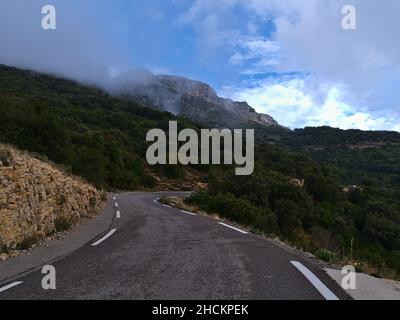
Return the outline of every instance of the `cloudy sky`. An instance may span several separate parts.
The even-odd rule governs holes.
[[[59,74],[82,81],[99,82],[110,74],[115,75],[136,68],[145,68],[156,73],[167,73],[186,76],[209,83],[223,96],[247,101],[260,112],[271,114],[282,124],[291,128],[324,125],[345,128],[400,130],[400,0],[154,0],[0,0],[0,63]],[[42,5],[53,4],[57,10],[57,30],[45,32],[41,27]],[[348,3],[356,8],[357,30],[344,30],[341,25],[342,7]]]

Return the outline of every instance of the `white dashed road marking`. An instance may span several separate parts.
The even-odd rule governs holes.
[[[173,208],[170,206],[165,204],[161,204],[164,206],[169,208]]]
[[[23,283],[22,281],[18,281],[14,282],[10,284],[0,288],[0,293],[12,288]]]
[[[104,241],[112,235],[117,231],[117,229],[113,229],[111,230],[105,235],[101,238],[92,244],[92,246],[96,246],[103,242]]]
[[[299,262],[295,261],[291,261],[291,264],[295,266],[310,282],[320,293],[326,300],[339,300],[337,296],[318,279],[311,271],[302,264]]]
[[[240,229],[226,224],[221,222],[218,222],[218,224],[219,224],[226,227],[234,230],[239,232],[243,234],[247,234],[249,233],[245,231]]]
[[[116,211],[116,217],[119,219],[121,216],[120,211]]]
[[[179,210],[182,212],[186,214],[187,214],[191,215],[196,216],[197,214],[187,211],[183,210]]]
[[[115,207],[118,207],[119,206],[118,203],[115,203]]]

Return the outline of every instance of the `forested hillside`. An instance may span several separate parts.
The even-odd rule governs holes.
[[[327,260],[358,261],[358,266],[382,274],[398,275],[400,271],[400,209],[397,134],[387,133],[377,133],[380,137],[377,142],[374,133],[366,133],[369,143],[390,142],[383,146],[358,150],[348,147],[359,143],[363,133],[359,132],[343,145],[343,133],[330,134],[330,129],[316,129],[316,137],[311,133],[301,136],[282,127],[269,132],[257,133],[255,173],[250,176],[243,177],[235,176],[233,166],[203,167],[197,168],[206,178],[209,185],[208,190],[195,194],[191,200],[205,210],[219,214],[237,222],[248,225],[259,231],[284,239]],[[148,167],[144,157],[148,145],[145,141],[147,130],[154,128],[168,129],[168,120],[177,119],[181,128],[198,126],[184,119],[110,96],[98,89],[85,86],[69,81],[0,65],[0,142],[9,143],[44,156],[97,185],[109,189],[134,190],[145,186],[150,188],[156,186],[157,182],[153,177],[153,172],[180,180],[185,178],[180,166]],[[347,184],[357,185],[346,189]],[[324,134],[318,134],[319,130],[324,130]]]
[[[66,170],[85,178],[99,187],[127,190],[143,187],[153,187],[155,182],[145,169],[146,133],[153,128],[168,128],[168,120],[175,118],[171,114],[152,110],[136,104],[111,97],[98,89],[80,85],[70,81],[8,67],[0,66],[0,141],[18,146],[21,149],[32,151],[44,156],[57,163],[66,166]],[[175,175],[176,168],[166,167],[160,174]],[[180,118],[179,124],[186,127],[194,126]]]

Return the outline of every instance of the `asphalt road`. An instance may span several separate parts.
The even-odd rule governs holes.
[[[323,270],[307,259],[284,247],[250,233],[244,233],[220,224],[213,218],[185,213],[175,208],[169,208],[155,201],[162,194],[144,193],[125,193],[117,196],[110,207],[115,215],[111,228],[80,248],[52,263],[56,271],[56,290],[44,290],[41,285],[43,275],[39,268],[0,286],[0,300],[17,299],[178,299],[245,299],[314,299],[320,300],[327,298],[349,299],[345,293]],[[304,266],[309,270],[304,274],[300,271]],[[5,289],[8,285],[16,285]]]

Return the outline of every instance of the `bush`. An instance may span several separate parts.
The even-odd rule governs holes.
[[[57,232],[61,232],[67,230],[72,226],[72,222],[70,218],[63,216],[59,216],[55,219],[54,223],[54,227],[56,231]]]
[[[151,175],[145,174],[142,179],[142,182],[145,187],[150,188],[154,188],[156,185],[156,181]]]
[[[31,235],[26,237],[21,241],[21,242],[17,244],[16,248],[18,249],[16,250],[26,250],[30,248],[40,240],[37,235]]]
[[[9,247],[4,244],[0,244],[0,254],[5,253],[5,254],[9,253],[9,249],[10,251]]]
[[[195,203],[200,206],[201,209],[211,213],[218,213],[221,217],[229,219],[240,224],[254,228],[254,229],[268,233],[273,233],[277,231],[277,219],[275,215],[267,209],[263,209],[252,206],[248,200],[237,198],[230,194],[222,194],[215,196],[211,196],[206,192],[198,192],[191,196],[187,201],[190,203]]]
[[[320,250],[316,251],[315,255],[317,258],[326,262],[331,262],[335,261],[336,257],[335,253],[332,252],[328,250],[324,249],[318,249]]]
[[[57,196],[56,201],[58,206],[63,206],[66,202],[66,196],[62,194],[61,194]]]
[[[2,145],[0,145],[0,161],[3,166],[12,166],[14,160],[13,157],[10,147]]]
[[[101,192],[100,198],[101,196],[101,201],[105,202],[106,200],[107,202],[107,193],[103,191],[104,192]]]
[[[181,166],[179,165],[165,165],[163,168],[163,175],[168,178],[171,179],[178,179],[183,177],[184,176],[184,172]]]
[[[97,204],[97,200],[96,197],[91,197],[89,200],[90,207],[92,208],[96,208]]]

